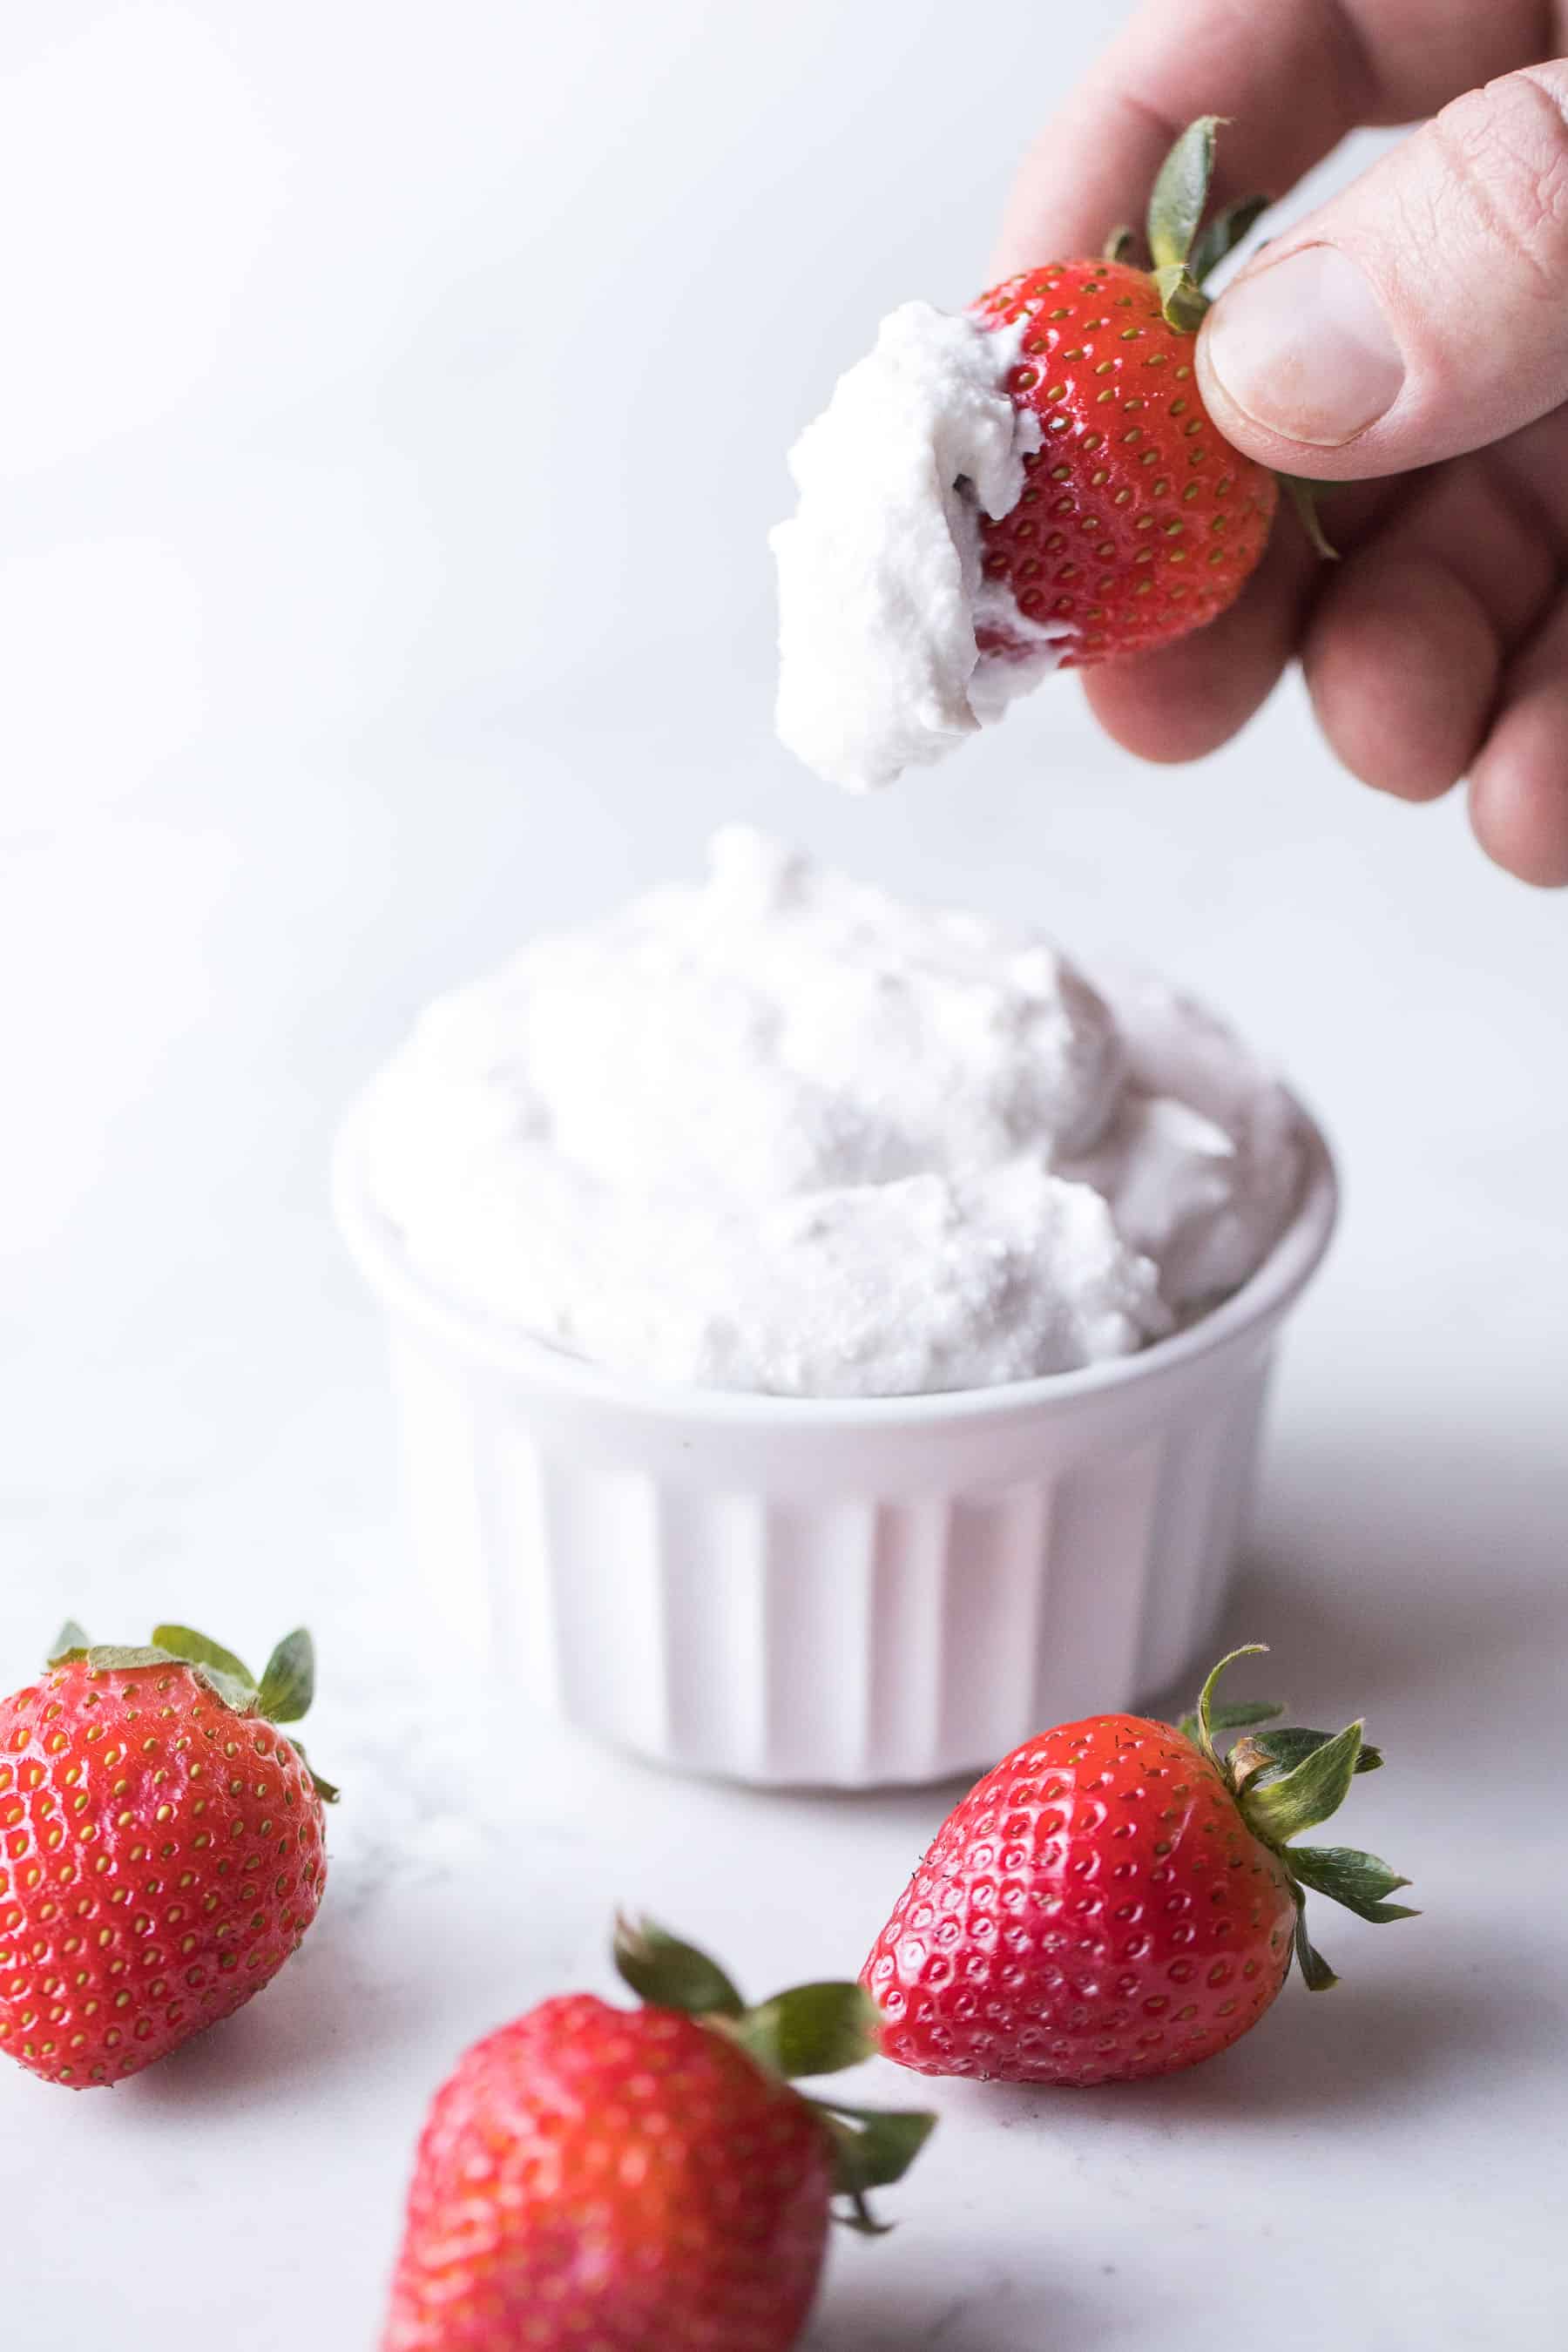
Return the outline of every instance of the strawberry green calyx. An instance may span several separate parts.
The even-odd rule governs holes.
[[[1156,180],[1148,208],[1146,232],[1154,278],[1167,321],[1183,332],[1195,332],[1210,305],[1203,282],[1246,235],[1267,207],[1268,198],[1255,195],[1227,208],[1205,227],[1222,117],[1204,116],[1190,125],[1171,149]]]
[[[1205,283],[1218,265],[1239,245],[1268,206],[1268,196],[1252,195],[1220,210],[1205,223],[1219,132],[1226,119],[1205,115],[1189,125],[1169,152],[1155,182],[1147,214],[1146,236],[1163,317],[1179,332],[1195,334],[1212,303]],[[1279,475],[1279,480],[1316,554],[1333,561],[1339,553],[1325,533],[1316,503],[1322,486],[1298,477]],[[1118,227],[1106,248],[1107,258],[1128,259],[1135,240],[1131,230]]]
[[[1339,551],[1327,537],[1319,509],[1319,499],[1323,489],[1333,487],[1296,476],[1279,474],[1278,478],[1313,550],[1320,557],[1331,561],[1339,561]]]
[[[618,1975],[646,2005],[674,2010],[704,2019],[739,2020],[744,2010],[742,1999],[727,1974],[708,1955],[673,1937],[649,1919],[634,1920],[621,1914],[615,1924],[613,1954]]]
[[[1330,1990],[1339,1979],[1306,1934],[1305,1916],[1307,1891],[1318,1892],[1375,1925],[1420,1914],[1386,1897],[1411,1883],[1376,1855],[1344,1847],[1302,1847],[1290,1841],[1330,1818],[1343,1801],[1356,1775],[1382,1767],[1383,1753],[1365,1741],[1359,1719],[1335,1735],[1290,1726],[1262,1729],[1283,1711],[1277,1704],[1252,1702],[1216,1706],[1214,1693],[1225,1671],[1239,1658],[1267,1654],[1267,1645],[1252,1643],[1227,1654],[1209,1674],[1194,1712],[1177,1726],[1225,1780],[1250,1832],[1279,1858],[1289,1875],[1296,1910],[1295,1952],[1304,1981],[1310,1990]],[[1246,1734],[1223,1758],[1215,1746],[1215,1733],[1239,1729]]]
[[[755,2007],[748,2007],[725,1972],[708,1955],[669,1935],[651,1921],[616,1920],[613,1949],[617,1972],[646,2005],[680,2011],[736,2042],[763,2073],[784,2083],[845,2071],[876,2053],[881,2020],[878,2006],[862,1986],[851,1982],[826,1981],[798,1985]],[[834,2217],[864,2234],[882,2234],[889,2226],[875,2220],[867,2200],[869,2192],[901,2179],[934,2127],[937,2117],[929,2112],[868,2109],[797,2094],[821,2120],[833,2146],[836,2190],[846,2205]]]
[[[47,1663],[51,1667],[84,1660],[93,1672],[117,1672],[168,1664],[185,1664],[215,1696],[237,1715],[260,1717],[281,1727],[300,1720],[308,1713],[314,1696],[315,1663],[312,1637],[304,1627],[289,1633],[274,1649],[258,1681],[236,1654],[192,1628],[172,1623],[156,1626],[148,1646],[95,1645],[77,1622],[68,1619],[52,1644]],[[287,1733],[323,1803],[336,1802],[341,1791],[312,1769],[300,1740]]]

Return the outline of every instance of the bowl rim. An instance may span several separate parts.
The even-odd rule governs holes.
[[[1319,1267],[1337,1224],[1341,1195],[1334,1158],[1320,1123],[1294,1090],[1287,1089],[1305,1150],[1297,1207],[1266,1260],[1237,1291],[1192,1324],[1133,1354],[1067,1371],[977,1388],[885,1396],[810,1397],[684,1386],[600,1366],[485,1316],[446,1294],[414,1270],[391,1222],[374,1207],[363,1179],[361,1131],[371,1091],[369,1087],[353,1100],[338,1129],[331,1157],[331,1202],[340,1233],[363,1277],[382,1300],[453,1349],[531,1387],[646,1416],[756,1429],[868,1430],[969,1422],[1077,1405],[1114,1391],[1133,1391],[1223,1352],[1279,1319]]]

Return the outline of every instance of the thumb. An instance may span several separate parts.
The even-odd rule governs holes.
[[[1458,100],[1306,221],[1295,225],[1221,296],[1201,331],[1197,366],[1202,393],[1221,430],[1246,453],[1281,471],[1344,480],[1419,467],[1491,442],[1530,423],[1568,398],[1568,59],[1512,74]]]

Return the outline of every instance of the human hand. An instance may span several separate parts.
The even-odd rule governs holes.
[[[1031,153],[1012,193],[993,278],[1099,244],[1107,221],[1131,216],[1179,130],[1206,111],[1230,118],[1220,144],[1215,202],[1284,191],[1353,127],[1436,116],[1354,184],[1270,243],[1221,297],[1199,334],[1197,374],[1213,417],[1237,447],[1279,472],[1361,487],[1333,493],[1325,521],[1343,561],[1322,566],[1301,533],[1282,527],[1240,601],[1204,630],[1167,648],[1086,672],[1085,690],[1107,731],[1138,755],[1164,761],[1202,757],[1237,731],[1299,655],[1321,727],[1345,766],[1368,783],[1412,802],[1436,799],[1468,774],[1471,821],[1484,849],[1529,883],[1568,886],[1568,0],[1147,0]]]

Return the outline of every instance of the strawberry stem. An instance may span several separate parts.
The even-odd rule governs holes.
[[[1214,1706],[1214,1696],[1219,1682],[1229,1666],[1244,1656],[1268,1654],[1268,1644],[1249,1643],[1226,1654],[1210,1672],[1200,1692],[1194,1714],[1184,1718],[1179,1727],[1197,1745],[1209,1762],[1224,1774],[1225,1768],[1215,1748],[1213,1730],[1227,1727],[1223,1710],[1217,1717]],[[1279,1711],[1271,1706],[1267,1711],[1269,1716]],[[1253,1720],[1267,1719],[1254,1716]]]

